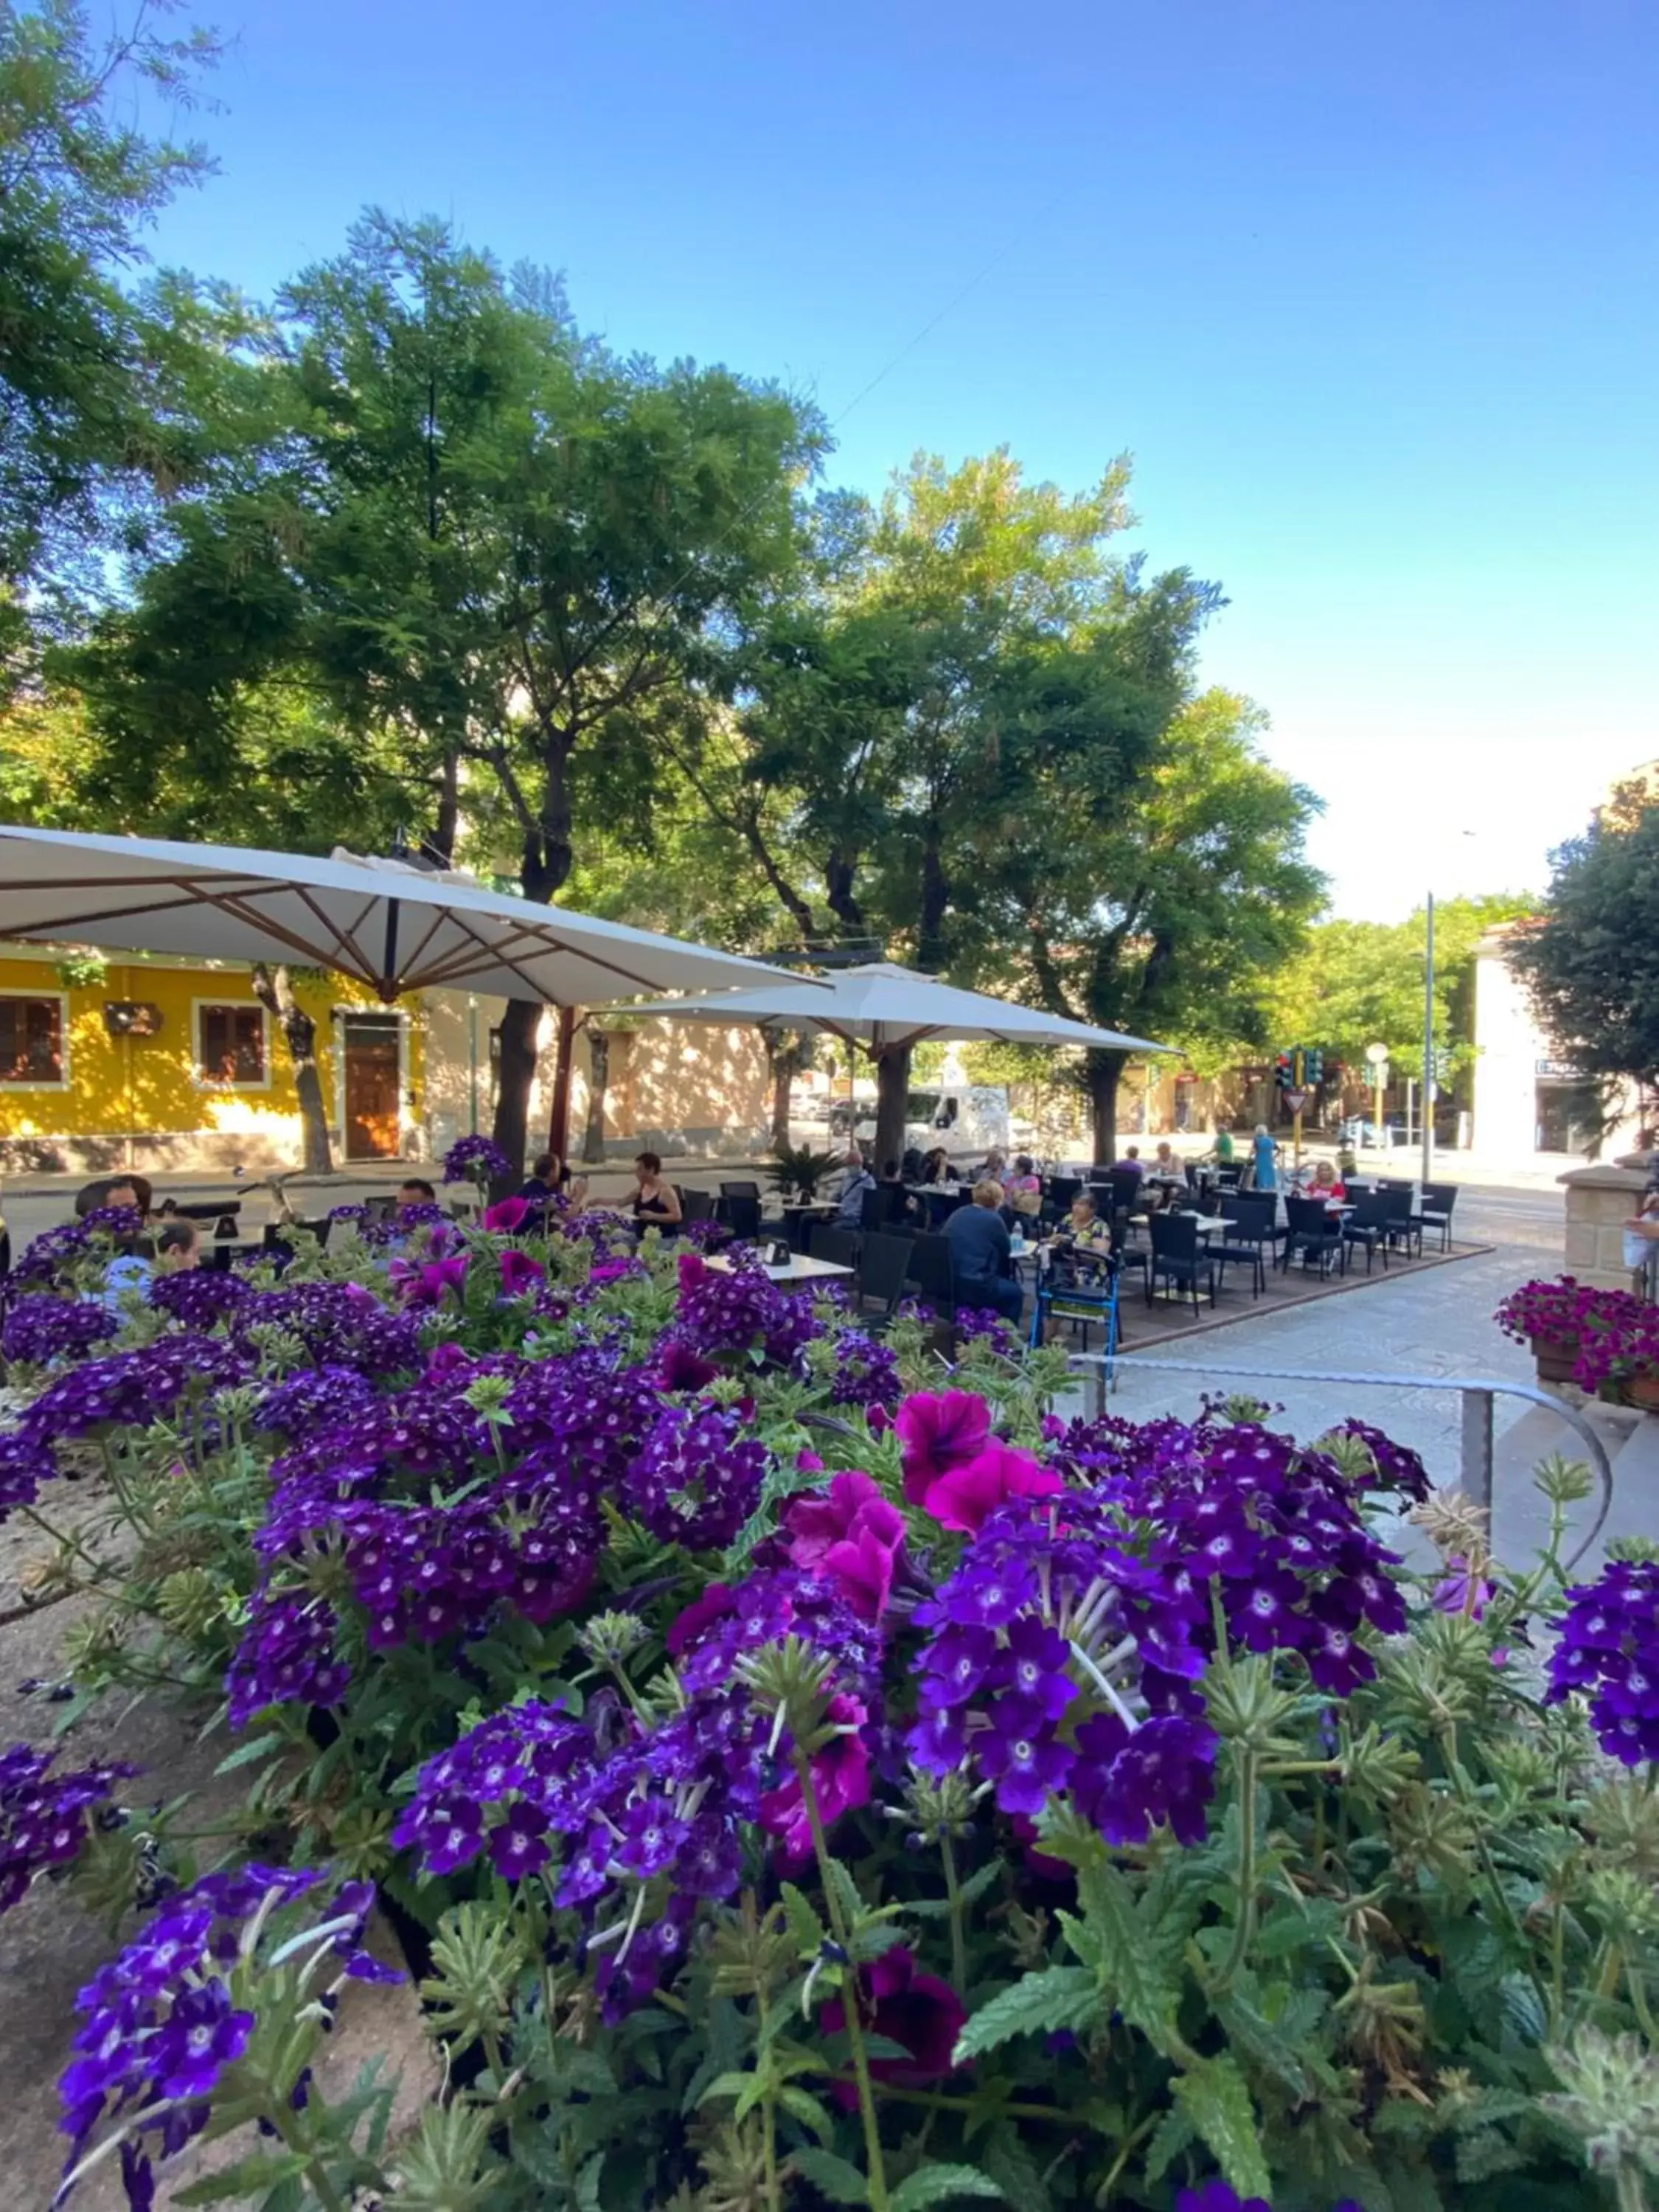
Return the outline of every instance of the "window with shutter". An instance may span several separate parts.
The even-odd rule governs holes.
[[[64,1003],[57,997],[0,996],[0,1086],[30,1087],[62,1085],[64,1079]]]
[[[267,1074],[264,1016],[261,1007],[240,1005],[203,1005],[198,1007],[198,1067],[203,1082],[227,1087],[257,1087],[264,1085]]]

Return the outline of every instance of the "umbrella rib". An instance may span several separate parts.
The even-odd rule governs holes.
[[[331,967],[337,964],[332,957],[322,957],[323,950],[315,941],[301,935],[259,911],[257,907],[246,907],[241,902],[246,894],[204,894],[203,902],[276,939],[293,951],[302,956],[307,963]],[[372,982],[375,979],[367,975],[362,979]]]
[[[491,964],[503,964],[515,956],[512,950],[521,942],[532,950],[542,947],[543,941],[534,932],[515,924],[504,938],[492,946],[469,933],[469,943],[449,950],[422,974],[422,987],[435,988],[481,971]]]
[[[531,930],[551,951],[562,952],[599,967],[630,983],[636,990],[647,991],[653,988],[649,979],[636,975],[612,961],[606,960],[588,948],[574,945],[558,937],[550,927],[533,923],[519,924],[520,928]],[[495,956],[529,983],[534,995],[548,1003],[556,1005],[562,1002],[549,996],[544,988],[533,982],[513,957],[498,952]],[[458,926],[486,951],[495,951],[457,911],[453,915]]]
[[[308,910],[333,940],[337,951],[351,955],[348,970],[368,981],[374,981],[371,965],[355,934],[356,924],[342,928],[315,899],[308,887],[296,884],[291,887]],[[359,924],[371,908],[364,908],[357,917]]]

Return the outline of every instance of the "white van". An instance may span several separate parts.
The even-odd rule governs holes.
[[[1012,1144],[1008,1093],[1005,1086],[963,1086],[932,1091],[912,1091],[907,1097],[905,1142],[924,1152],[942,1144],[953,1158],[980,1159],[994,1146],[1006,1152]]]

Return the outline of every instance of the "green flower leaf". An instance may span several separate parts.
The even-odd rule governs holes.
[[[1060,1966],[1027,1975],[993,1998],[967,2021],[954,2049],[953,2063],[962,2063],[1021,2034],[1079,2028],[1099,2009],[1100,2000],[1095,1975],[1083,1966]]]
[[[1268,2197],[1272,2182],[1258,2136],[1255,2111],[1246,2081],[1236,2061],[1225,2053],[1198,2062],[1173,2082],[1174,2094],[1220,2166],[1228,2182],[1241,2196]]]
[[[921,2212],[921,2209],[963,2196],[1006,2201],[999,2185],[978,2168],[953,2164],[925,2166],[908,2178],[890,2196],[891,2212]]]
[[[824,2197],[836,2203],[852,2206],[867,2205],[870,2200],[866,2179],[848,2161],[827,2150],[807,2148],[794,2152],[790,2163],[796,2172]]]

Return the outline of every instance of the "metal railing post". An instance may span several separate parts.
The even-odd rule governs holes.
[[[1537,1385],[1488,1377],[1449,1377],[1170,1359],[1136,1352],[1118,1352],[1117,1367],[1197,1376],[1210,1380],[1220,1377],[1334,1384],[1364,1388],[1462,1394],[1462,1483],[1471,1498],[1490,1510],[1493,1502],[1493,1410],[1496,1395],[1511,1396],[1547,1410],[1579,1437],[1600,1493],[1591,1527],[1564,1565],[1570,1570],[1591,1551],[1608,1517],[1613,1496],[1613,1474],[1607,1450],[1584,1412],[1565,1403],[1553,1392]],[[1102,1355],[1072,1354],[1072,1370],[1094,1370],[1097,1408],[1104,1411]]]
[[[1462,1487],[1472,1502],[1490,1512],[1492,1502],[1494,1429],[1494,1397],[1491,1389],[1466,1388],[1462,1391]]]

